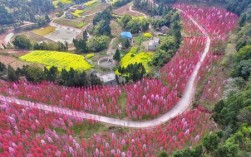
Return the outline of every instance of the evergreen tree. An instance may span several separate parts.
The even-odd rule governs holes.
[[[47,13],[45,16],[45,19],[46,23],[50,23],[51,20],[50,19]]]
[[[126,49],[130,47],[130,42],[127,38],[125,41],[124,47],[125,46]]]
[[[8,64],[7,76],[8,80],[9,80],[13,82],[15,82],[19,80],[19,78],[14,69],[9,65]]]
[[[117,49],[113,57],[113,59],[117,61],[118,62],[119,62],[121,58],[120,53],[121,52]]]
[[[5,64],[4,64],[0,62],[0,72],[2,72],[6,70],[6,68]]]
[[[46,80],[53,82],[55,82],[57,78],[58,69],[56,67],[52,66],[49,70],[46,68],[44,70]]]
[[[86,29],[83,33],[83,40],[87,41],[88,39],[88,35]]]
[[[73,43],[76,49],[76,52],[79,53],[84,53],[88,52],[88,48],[87,47],[86,41],[82,39],[78,40],[77,39],[73,39]]]

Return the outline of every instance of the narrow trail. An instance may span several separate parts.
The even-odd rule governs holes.
[[[155,119],[146,121],[138,121],[123,120],[96,115],[83,112],[69,109],[52,106],[40,103],[35,103],[11,97],[0,96],[0,100],[11,103],[15,103],[21,106],[24,106],[36,108],[42,110],[56,113],[60,114],[64,114],[69,116],[73,116],[77,118],[80,118],[94,120],[101,122],[125,127],[136,128],[145,128],[154,127],[160,125],[181,114],[187,110],[191,104],[194,96],[195,95],[196,85],[196,81],[199,70],[205,58],[209,51],[211,40],[205,29],[201,26],[190,16],[186,14],[181,10],[177,9],[181,12],[187,16],[196,26],[203,33],[206,38],[206,44],[203,52],[201,57],[194,70],[188,82],[182,97],[178,103],[168,112],[161,116]]]
[[[114,49],[112,48],[113,44],[113,43],[116,38],[114,38],[110,41],[109,46],[107,50],[107,54],[109,55],[113,55],[114,53]]]
[[[147,19],[147,15],[144,13],[137,11],[136,11],[132,9],[133,5],[132,3],[129,8],[129,11],[139,14],[143,15],[145,19],[146,17]]]

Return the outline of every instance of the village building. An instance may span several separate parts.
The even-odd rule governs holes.
[[[167,33],[169,30],[170,29],[166,26],[163,26],[160,28],[160,32],[164,34],[168,34]]]
[[[120,34],[121,38],[125,39],[132,40],[132,36],[131,32],[123,32]]]
[[[69,19],[73,19],[75,17],[71,14],[73,13],[68,12],[65,14],[65,18]]]
[[[149,51],[155,51],[157,48],[159,44],[160,40],[159,38],[155,37],[149,41],[148,48]]]
[[[113,72],[110,73],[102,75],[98,74],[96,76],[100,78],[100,79],[104,85],[116,85],[117,84],[116,79],[116,74]]]
[[[122,32],[120,35],[121,39],[126,40],[128,40],[132,45],[133,41],[133,37],[131,33],[132,32]],[[124,45],[123,44],[123,46],[124,46]]]

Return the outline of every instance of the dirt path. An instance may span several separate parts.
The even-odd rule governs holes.
[[[148,16],[144,13],[137,11],[136,11],[132,9],[133,5],[132,3],[129,8],[129,9],[131,12],[143,15],[146,19],[147,17]]]
[[[116,51],[112,48],[113,44],[113,43],[116,38],[113,38],[109,44],[109,46],[107,52],[108,55],[113,55],[115,52]]]
[[[210,43],[211,45],[211,40],[207,33],[205,29],[196,22],[191,16],[187,15],[181,10],[178,10],[181,12],[185,14],[198,28],[204,35],[207,39],[205,47],[201,57],[194,70],[188,82],[182,97],[178,103],[169,111],[163,115],[155,119],[147,121],[135,121],[123,120],[112,118],[96,115],[69,109],[46,105],[47,104],[29,102],[29,101],[20,100],[16,98],[0,96],[0,100],[11,103],[16,103],[22,106],[32,107],[43,110],[60,114],[65,114],[65,115],[77,117],[86,119],[90,119],[105,123],[126,127],[137,128],[143,128],[154,127],[160,125],[181,114],[187,110],[191,104],[195,93],[196,87],[196,80],[200,67],[201,67],[204,60],[209,51]]]

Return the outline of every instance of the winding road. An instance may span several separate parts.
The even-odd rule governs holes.
[[[196,81],[200,67],[201,67],[204,60],[209,51],[211,40],[205,29],[201,26],[190,16],[186,14],[181,10],[178,10],[187,16],[196,26],[204,35],[206,38],[206,44],[203,52],[200,59],[195,68],[188,82],[182,97],[178,103],[168,112],[161,116],[155,119],[146,121],[138,121],[123,120],[96,115],[83,112],[69,109],[52,106],[40,103],[34,103],[29,101],[21,100],[16,98],[10,97],[0,96],[0,100],[11,103],[15,103],[21,105],[19,106],[24,106],[31,107],[46,111],[72,116],[78,118],[88,119],[95,120],[101,122],[119,126],[134,128],[145,128],[154,127],[160,125],[181,114],[187,110],[191,104],[195,94],[196,86]]]
[[[5,46],[9,43],[11,42],[11,39],[14,35],[14,29],[9,29],[2,37],[1,35],[0,44],[0,48],[4,48],[3,45],[5,45]],[[29,26],[34,24],[36,24],[28,21],[23,21],[23,25],[19,27],[21,28]]]

